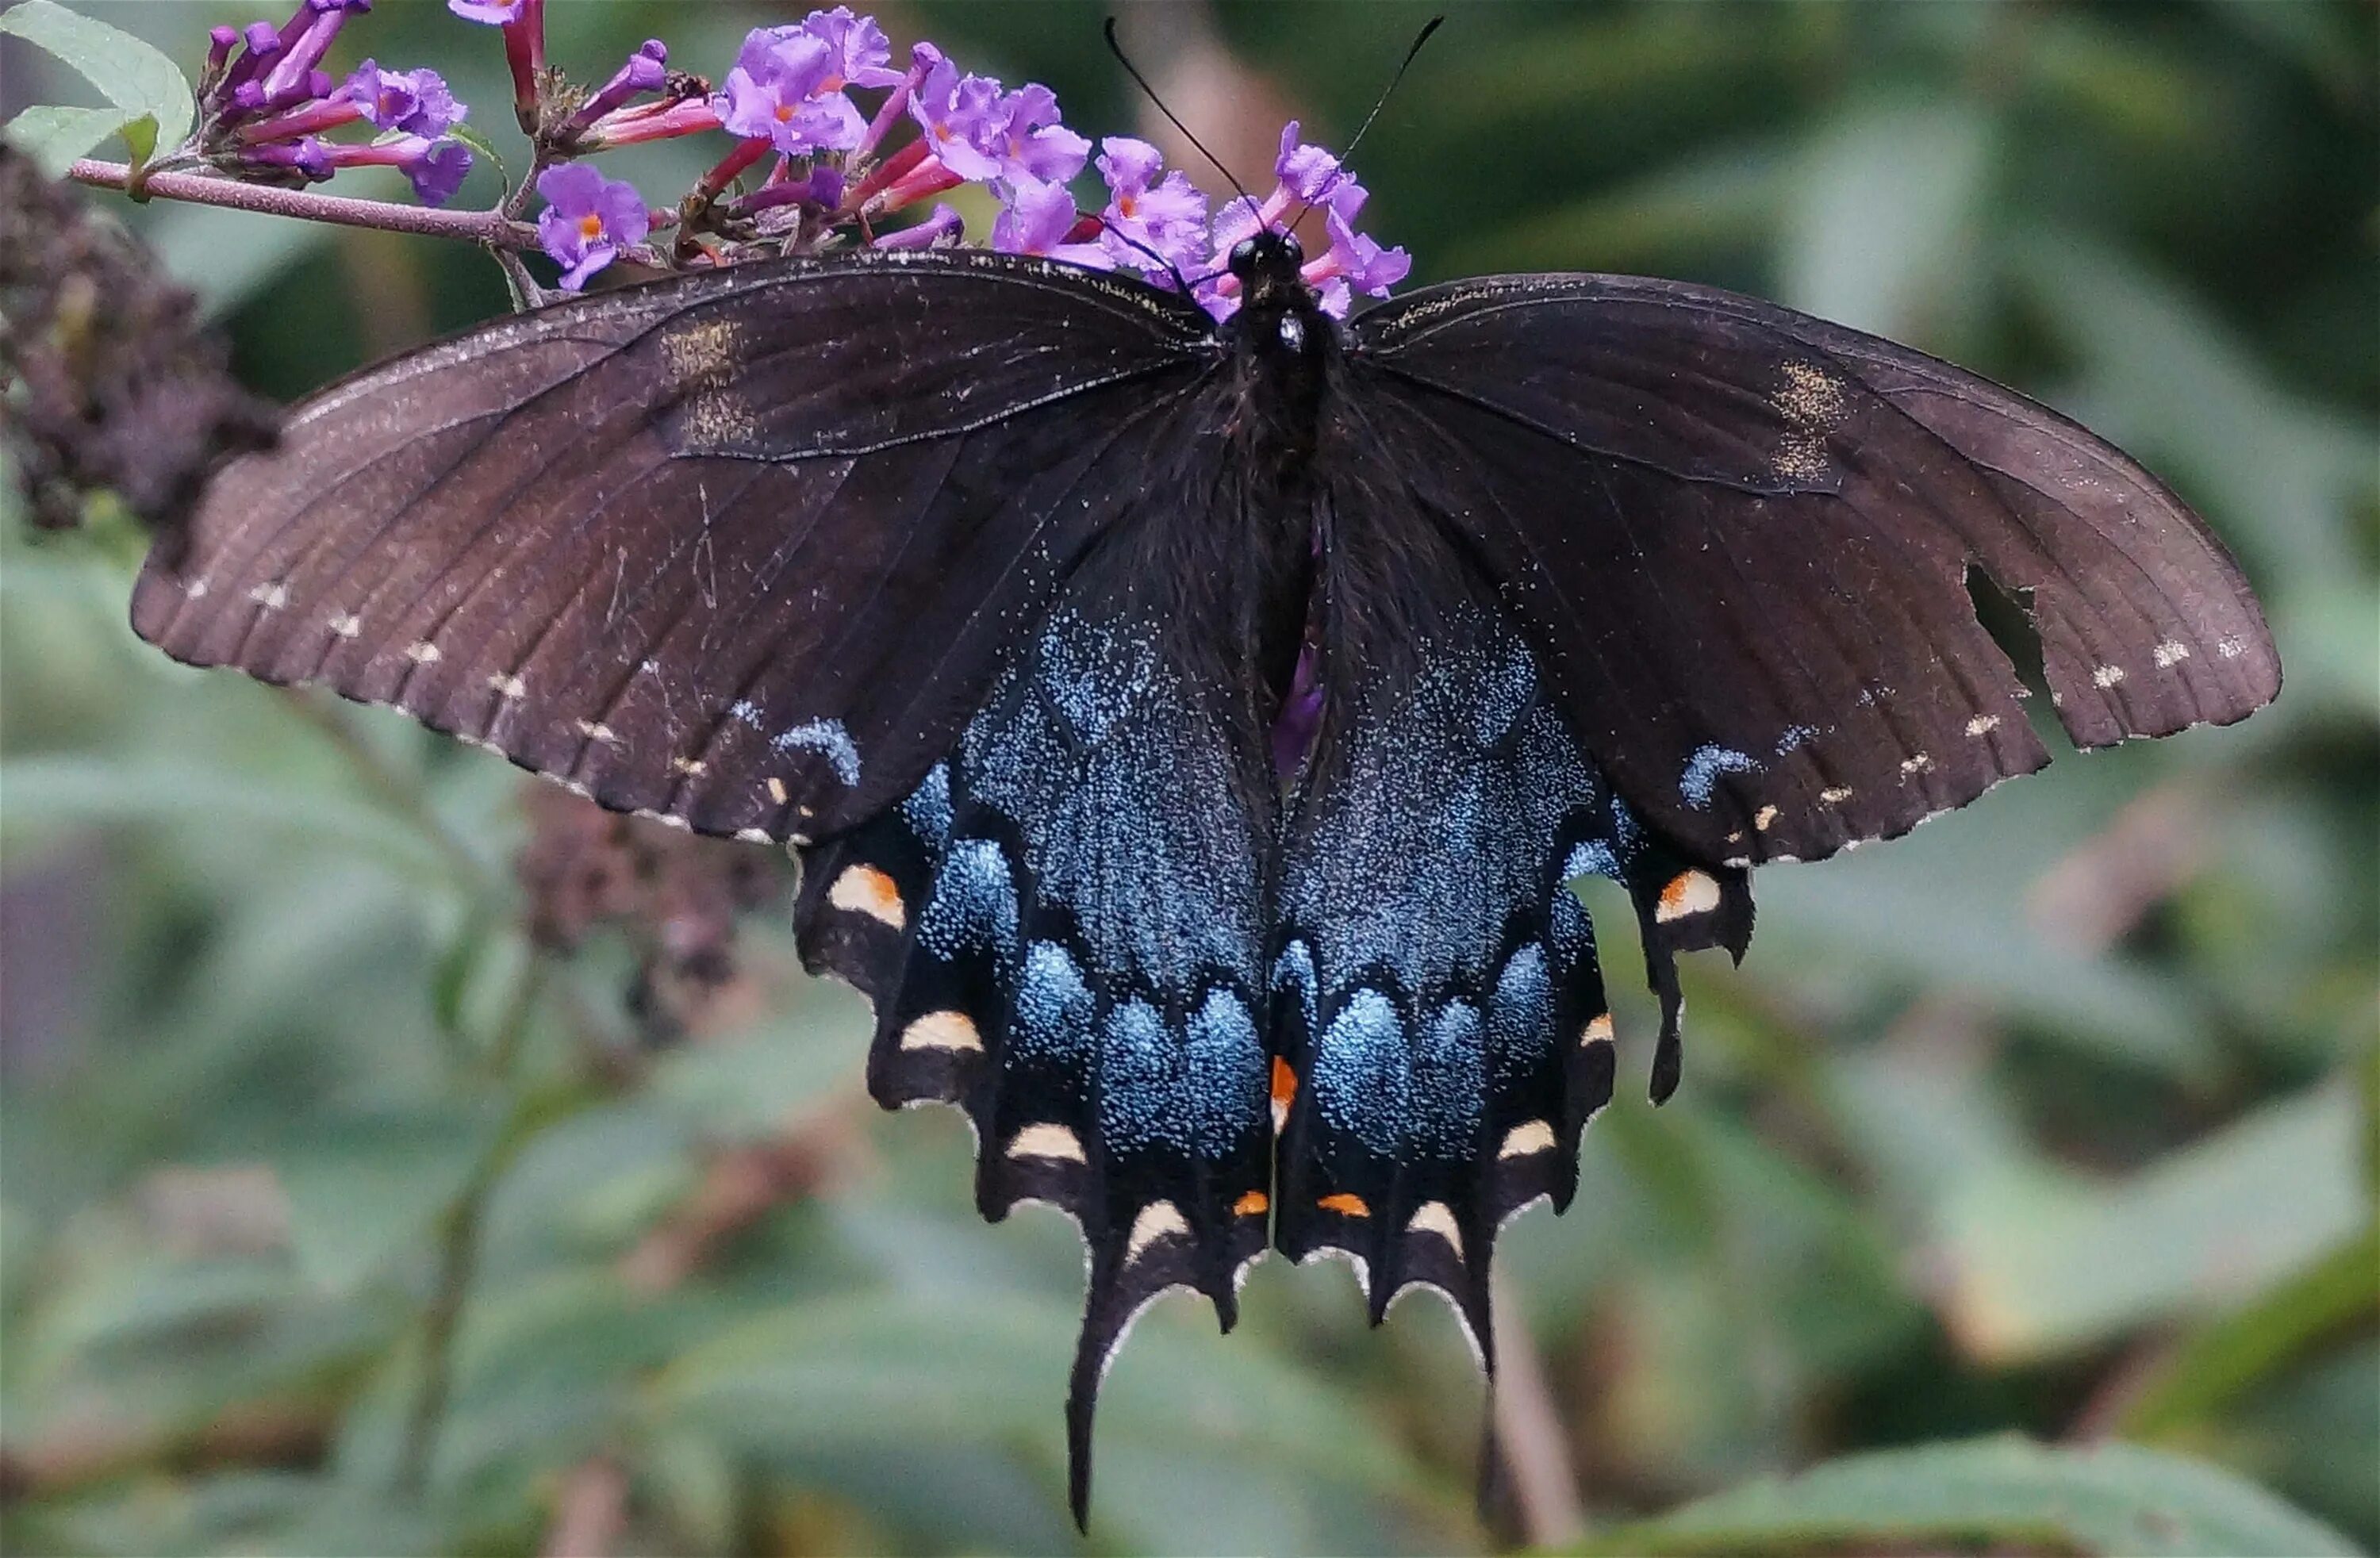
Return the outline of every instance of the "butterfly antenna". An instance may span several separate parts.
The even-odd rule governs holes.
[[[1103,31],[1108,47],[1126,72],[1159,111],[1184,138],[1231,185],[1239,197],[1253,206],[1257,203],[1225,164],[1201,142],[1184,122],[1164,103],[1147,79],[1123,52],[1117,35],[1117,18],[1111,14],[1105,20]]]
[[[1448,18],[1443,14],[1433,17],[1424,25],[1414,40],[1402,62],[1341,155],[1342,164],[1349,160],[1425,45]]]
[[[1418,32],[1390,79],[1339,157],[1342,169],[1352,162],[1353,155],[1422,49],[1435,32],[1447,19],[1443,13],[1430,18]],[[1297,226],[1315,207],[1314,201],[1302,201],[1294,213],[1281,225],[1284,231],[1294,232]]]

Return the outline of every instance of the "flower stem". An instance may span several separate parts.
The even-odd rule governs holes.
[[[156,172],[146,175],[140,187],[141,195],[344,225],[466,240],[505,250],[527,250],[540,247],[535,227],[494,210],[452,211],[319,193],[197,174]],[[132,169],[121,164],[82,158],[72,164],[67,176],[88,186],[123,190],[130,189]]]

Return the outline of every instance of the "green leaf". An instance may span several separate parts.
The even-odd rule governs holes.
[[[193,93],[184,75],[168,56],[134,35],[46,0],[26,0],[0,16],[0,33],[13,33],[49,52],[88,79],[120,110],[136,164],[145,162],[157,146],[178,147],[189,134],[194,112]],[[137,123],[143,118],[152,121],[144,130]]]
[[[319,1290],[347,1292],[395,1256],[427,1250],[432,1229],[484,1156],[500,1126],[493,1108],[456,1106],[383,1111],[310,1121],[267,1152],[290,1202],[292,1244],[302,1272]]]
[[[2123,1417],[2122,1430],[2136,1437],[2163,1439],[2187,1430],[2289,1366],[2325,1340],[2380,1315],[2380,1295],[2375,1295],[2373,1273],[2380,1268],[2380,1226],[2374,1226],[2282,1284],[2250,1308],[2210,1325],[2184,1344],[2132,1403]]]
[[[1853,1455],[1785,1479],[1767,1479],[1695,1503],[1663,1517],[1604,1534],[1583,1551],[1600,1553],[1662,1554],[1921,1547],[1954,1543],[2169,1558],[2305,1558],[2358,1552],[2341,1535],[2228,1470],[2200,1461],[2119,1443],[2072,1450],[2006,1437]]]
[[[36,105],[24,109],[0,129],[0,137],[33,160],[46,176],[63,178],[75,160],[91,154],[104,140],[125,128],[128,116],[120,109],[55,105]]]

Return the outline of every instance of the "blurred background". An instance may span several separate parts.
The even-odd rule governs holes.
[[[1577,1204],[1510,1229],[1500,1476],[1474,1509],[1483,1394],[1455,1326],[1426,1299],[1371,1333],[1342,1268],[1256,1270],[1232,1338],[1181,1297],[1146,1318],[1106,1388],[1091,1551],[1457,1551],[1588,1544],[1617,1551],[2312,1551],[2282,1500],[2361,1544],[2380,1542],[2380,1249],[2373,1222],[2380,846],[2380,29],[2368,4],[1458,5],[1355,160],[1374,235],[1414,252],[1416,280],[1540,267],[1658,273],[1744,289],[1913,344],[2046,397],[2145,459],[2204,511],[2258,583],[2288,666],[2283,699],[2243,726],[2064,761],[1885,849],[1760,874],[1761,931],[1742,969],[1691,959],[1688,1084],[1658,1114],[1643,1102],[1652,1021],[1623,906],[1590,891],[1620,1007],[1624,1084],[1588,1136]],[[1059,1409],[1083,1270],[1070,1225],[1038,1210],[989,1228],[972,1214],[966,1129],[947,1111],[882,1116],[863,1097],[860,1003],[799,975],[786,930],[788,878],[769,854],[632,831],[399,719],[171,666],[123,626],[134,551],[119,530],[30,541],[12,517],[0,540],[0,1540],[20,1552],[1069,1552]],[[495,268],[461,247],[94,196],[140,229],[232,337],[239,375],[276,399],[504,306]],[[1253,184],[1286,116],[1342,145],[1429,7],[1217,3],[1123,6],[1125,36],[1175,106]],[[1086,134],[1158,128],[1100,46],[1099,4],[882,5],[897,50],[929,36],[975,71],[1049,82]],[[550,58],[593,81],[650,33],[686,68],[722,76],[745,30],[795,8],[552,1]],[[419,0],[382,0],[331,62],[437,67],[517,167],[497,38]],[[207,26],[260,13],[198,2],[86,6],[195,65]],[[606,161],[666,204],[724,147],[717,137]],[[0,66],[9,106],[76,93],[21,48]],[[1762,1479],[1833,1464],[1798,1496]]]

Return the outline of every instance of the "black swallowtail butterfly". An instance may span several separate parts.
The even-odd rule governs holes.
[[[1488,1356],[1488,1260],[1516,1209],[1572,1195],[1580,1129],[1614,1087],[1612,1029],[1575,876],[1603,872],[1633,894],[1663,1013],[1653,1091],[1666,1097],[1680,1072],[1678,952],[1748,943],[1750,869],[1888,837],[2048,761],[2010,660],[1978,622],[1971,572],[2024,603],[2059,723],[2084,747],[2240,719],[2275,696],[2281,673],[2261,611],[2226,550],[2160,481],[2070,420],[1932,358],[1751,298],[1675,282],[1585,274],[1495,277],[1424,289],[1341,323],[1319,310],[1290,237],[1264,234],[1232,256],[1246,304],[1221,326],[1177,292],[1059,263],[965,250],[768,262],[618,290],[496,323],[358,375],[294,411],[281,449],[228,467],[197,516],[178,566],[152,557],[132,604],[136,630],[176,658],[395,706],[613,807],[713,834],[793,845],[808,869],[796,915],[804,957],[875,1001],[869,1087],[882,1103],[955,1102],[977,1126],[981,1212],[1043,1199],[1080,1221],[1091,1270],[1069,1420],[1079,1515],[1098,1381],[1132,1316],[1163,1290],[1195,1287],[1232,1321],[1238,1278],[1264,1248],[1351,1257],[1377,1317],[1412,1283],[1442,1289]]]

